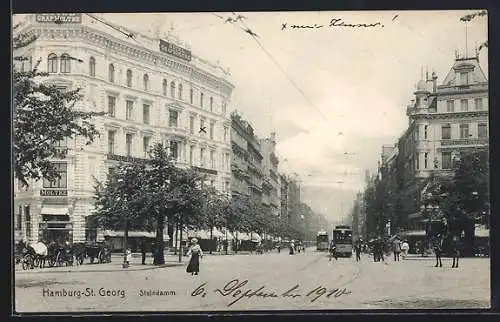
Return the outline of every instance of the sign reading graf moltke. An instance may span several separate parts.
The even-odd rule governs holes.
[[[44,13],[40,14],[36,14],[36,21],[40,23],[81,23],[82,21],[82,14],[80,13]]]
[[[180,47],[176,45],[160,39],[160,43],[159,47],[160,51],[171,55],[182,59],[187,61],[191,61],[191,51],[188,50]]]

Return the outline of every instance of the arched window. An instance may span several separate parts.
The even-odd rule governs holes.
[[[129,68],[126,73],[126,83],[128,87],[132,87],[132,72]]]
[[[109,65],[108,76],[109,78],[109,82],[114,83],[115,79],[115,69],[113,64],[111,64]]]
[[[56,54],[52,53],[48,55],[48,72],[51,73],[57,73],[58,67],[58,59]]]
[[[69,55],[67,54],[62,54],[61,57],[61,65],[60,69],[61,73],[70,73],[71,71],[71,60]]]
[[[200,106],[203,107],[204,101],[204,94],[202,93],[200,93]]]
[[[162,91],[164,96],[167,96],[168,88],[168,83],[166,79],[164,79],[163,82],[162,87]]]
[[[91,77],[95,77],[95,72],[96,62],[94,57],[90,57],[89,62],[89,74]]]
[[[193,96],[194,94],[193,89],[190,89],[190,104],[193,104]]]
[[[176,86],[174,81],[173,80],[170,84],[170,94],[172,98],[175,98],[175,86]]]
[[[181,100],[182,100],[183,96],[183,88],[182,84],[179,84],[178,89],[178,99]]]
[[[145,91],[147,91],[149,86],[149,78],[147,74],[144,74],[143,81],[143,86]]]

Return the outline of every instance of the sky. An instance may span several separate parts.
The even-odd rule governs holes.
[[[394,144],[407,127],[406,107],[412,98],[415,85],[426,70],[437,72],[439,85],[453,64],[456,50],[463,56],[466,45],[466,28],[460,17],[473,11],[357,11],[343,12],[307,12],[236,12],[246,17],[241,22],[233,23],[225,22],[228,17],[236,17],[235,13],[197,13],[101,14],[105,19],[140,32],[152,32],[153,26],[164,32],[172,30],[175,35],[188,45],[194,55],[229,68],[231,72],[231,81],[235,87],[230,108],[237,110],[251,123],[259,137],[265,137],[276,131],[278,140],[277,149],[280,160],[280,172],[296,173],[300,181],[302,198],[313,209],[324,214],[332,222],[345,215],[352,205],[356,193],[363,190],[365,169],[376,171],[382,144]],[[467,44],[469,56],[474,53],[474,47],[487,40],[487,17],[479,17],[467,24]],[[330,19],[339,19],[350,24],[378,24],[373,28],[329,27]],[[487,48],[480,51],[480,64],[487,75]],[[315,25],[324,25],[320,28],[292,28],[291,25]],[[249,28],[256,34],[255,38],[245,32],[243,28]]]

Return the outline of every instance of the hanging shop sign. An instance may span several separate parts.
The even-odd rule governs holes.
[[[184,48],[182,48],[176,45],[160,39],[160,43],[159,47],[160,51],[171,55],[176,57],[187,61],[191,61],[191,51],[188,50]]]

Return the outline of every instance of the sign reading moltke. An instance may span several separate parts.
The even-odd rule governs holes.
[[[188,50],[180,47],[176,45],[160,39],[160,51],[169,54],[187,61],[191,61],[191,51]]]
[[[68,194],[67,190],[46,189],[45,189],[41,189],[43,190],[40,190],[40,195],[43,196],[67,196]]]
[[[36,21],[40,23],[81,23],[82,21],[82,14],[80,13],[44,13],[42,14],[37,14],[36,17]]]

